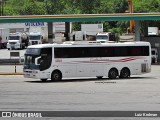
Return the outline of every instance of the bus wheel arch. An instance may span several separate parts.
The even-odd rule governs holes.
[[[58,70],[54,70],[51,75],[51,80],[54,81],[58,81],[62,80],[62,75],[61,71],[57,69]]]
[[[111,68],[108,73],[108,77],[111,79],[116,79],[118,75],[118,70],[115,68]]]
[[[126,78],[130,77],[130,69],[127,67],[125,67],[121,69],[120,74],[120,78]]]

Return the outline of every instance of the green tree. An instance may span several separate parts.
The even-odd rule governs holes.
[[[7,0],[5,3],[4,9],[5,15],[36,15],[45,14],[45,11],[43,7],[43,3],[41,2],[37,2],[37,0]]]
[[[109,0],[100,0],[102,1],[98,4],[97,9],[98,13],[103,13],[101,14],[106,13],[113,13],[114,12],[114,8],[110,6],[113,6],[113,2]]]
[[[126,0],[115,0],[113,1],[114,5],[113,3],[114,13],[125,13],[126,10],[128,10],[128,1]]]
[[[20,11],[23,7],[24,1],[20,0],[7,0],[6,2],[5,0],[4,11],[4,15],[19,15]]]
[[[73,12],[76,14],[90,14],[97,13],[97,9],[99,6],[101,0],[63,0],[66,1],[68,5],[65,5],[68,7],[65,9],[72,8],[70,9],[75,11]]]
[[[37,6],[35,0],[26,0],[24,4],[22,9],[20,9],[20,15],[34,15],[38,14],[38,12],[36,8],[37,8]]]
[[[59,14],[63,14],[64,7],[65,7],[63,3],[63,0],[54,0],[54,3],[53,0],[45,0],[45,4],[44,8],[46,9],[46,13],[50,15]]]
[[[65,14],[94,14],[113,13],[125,13],[126,10],[128,10],[128,0],[5,0],[4,9],[4,15],[46,15]],[[160,11],[160,0],[132,0],[133,2],[133,11],[136,13],[158,12]],[[95,22],[77,22],[73,24],[74,29],[76,30],[80,30],[80,24],[85,23],[103,23],[104,27],[104,31],[109,31],[107,30],[112,29],[117,32],[119,31],[123,31],[125,32],[128,27],[129,26],[128,21],[113,21],[109,22],[103,21]],[[159,21],[150,21],[148,26],[160,26]]]
[[[138,13],[142,13],[147,12],[145,13],[150,12],[159,12],[160,10],[160,0],[133,0],[133,4],[134,12]]]

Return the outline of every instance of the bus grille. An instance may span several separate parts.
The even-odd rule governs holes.
[[[12,45],[16,44],[16,42],[9,42],[9,44],[13,44]]]

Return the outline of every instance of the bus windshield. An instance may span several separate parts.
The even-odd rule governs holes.
[[[26,50],[25,56],[25,60],[24,65],[25,69],[37,69],[40,68],[36,65],[35,64],[35,58],[39,57],[40,55],[40,53],[41,49],[37,48],[30,48]]]
[[[51,66],[52,58],[52,48],[27,48],[25,55],[24,69],[39,69],[41,71],[47,69]],[[35,59],[38,57],[40,57],[40,65],[36,65],[35,63]]]
[[[36,65],[35,64],[35,58],[39,57],[38,56],[32,55],[25,55],[25,61],[24,66],[25,64],[25,69],[37,69],[40,68]]]
[[[32,55],[40,55],[40,53],[41,49],[39,48],[29,48],[27,49],[25,54],[26,54],[29,55],[27,54]]]

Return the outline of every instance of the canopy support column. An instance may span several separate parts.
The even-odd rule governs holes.
[[[135,21],[135,41],[140,41],[140,21]]]

